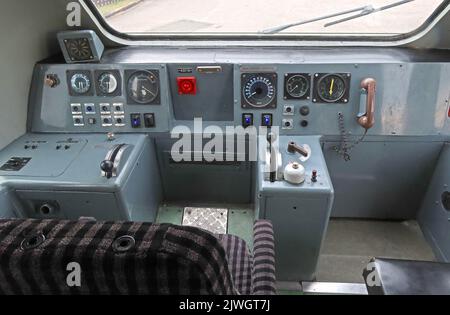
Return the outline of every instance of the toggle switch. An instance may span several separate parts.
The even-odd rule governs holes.
[[[146,128],[151,128],[155,127],[156,123],[155,122],[155,114],[151,113],[146,113],[148,114],[144,114],[144,123]]]

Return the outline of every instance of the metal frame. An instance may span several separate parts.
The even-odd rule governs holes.
[[[347,36],[307,34],[300,36],[285,35],[277,37],[273,36],[238,34],[231,36],[218,36],[204,35],[200,36],[178,35],[168,35],[128,34],[122,33],[112,28],[105,20],[92,2],[84,0],[79,0],[84,9],[97,27],[108,39],[121,45],[140,46],[190,46],[194,45],[198,47],[243,46],[258,46],[269,47],[274,46],[278,47],[283,46],[391,46],[398,46],[412,42],[420,38],[435,26],[438,21],[450,11],[450,0],[445,0],[423,24],[415,30],[409,33],[391,36],[367,36],[355,35]]]

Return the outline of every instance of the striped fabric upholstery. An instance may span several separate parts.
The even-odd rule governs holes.
[[[0,220],[0,294],[174,294],[178,295],[223,294],[231,295],[238,294],[275,294],[274,243],[272,225],[267,221],[257,221],[254,226],[255,244],[252,256],[244,240],[232,235],[223,235],[215,236],[205,231],[191,227],[183,227],[166,224],[97,222],[90,220],[70,221],[48,220]],[[81,268],[81,287],[68,287],[66,280],[68,275],[67,264],[77,262]],[[132,236],[135,242],[134,246],[127,251],[121,252],[114,247],[123,236]],[[32,246],[28,249],[23,249],[24,242]]]
[[[226,254],[218,239],[209,233],[195,228],[145,223],[99,223],[85,220],[76,222],[52,220],[0,220],[0,294],[187,294],[191,295],[208,294],[237,294],[227,265]],[[66,280],[69,273],[66,269],[70,262],[80,263],[81,271],[81,287],[68,287]],[[135,238],[135,246],[126,252],[118,252],[113,245],[117,238],[126,235]],[[22,249],[24,239],[30,247],[37,244],[36,248]],[[36,237],[43,235],[45,239],[41,245]]]
[[[270,221],[260,220],[255,222],[254,227],[254,242],[253,253],[250,252],[245,241],[233,235],[220,235],[219,238],[226,251],[228,259],[228,265],[234,281],[235,286],[239,293],[245,295],[271,295],[276,294],[275,259],[273,227]]]
[[[233,235],[219,235],[219,238],[227,254],[228,264],[231,273],[233,278],[234,284],[239,293],[243,295],[251,295],[252,293],[251,283],[252,271],[252,263],[253,261],[252,256],[245,241],[238,237]]]
[[[270,221],[260,220],[255,223],[254,230],[253,264],[252,275],[252,290],[254,295],[270,295],[276,293],[275,262],[274,236],[273,227]]]

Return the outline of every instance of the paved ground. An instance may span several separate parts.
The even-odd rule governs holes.
[[[267,28],[297,21],[330,14],[371,4],[377,7],[396,2],[397,0],[276,0],[194,0],[187,1],[172,0],[144,0],[143,2],[125,12],[121,13],[109,18],[108,22],[116,29],[123,32],[169,32],[222,33],[233,32],[254,33]],[[322,27],[327,21],[318,22],[289,29],[282,33],[309,33],[313,32],[342,33],[402,33],[410,31],[420,26],[443,0],[416,0],[402,6],[327,28]]]

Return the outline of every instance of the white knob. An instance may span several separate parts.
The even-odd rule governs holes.
[[[292,162],[294,163],[290,163],[285,167],[284,174],[284,179],[288,182],[292,184],[300,184],[304,182],[305,180],[305,168],[300,164],[296,162]]]

